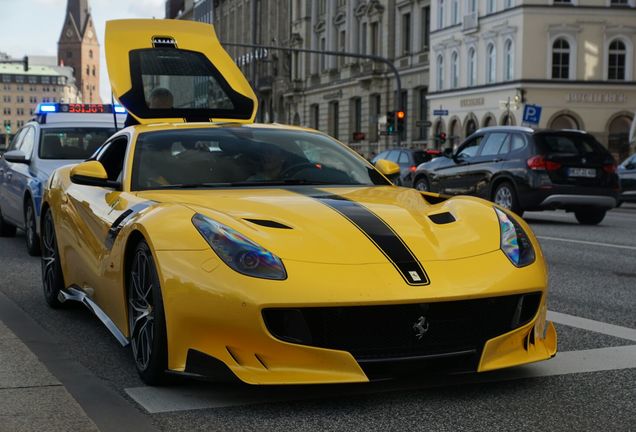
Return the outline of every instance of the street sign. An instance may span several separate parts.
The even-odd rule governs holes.
[[[433,115],[436,116],[448,116],[449,112],[448,110],[444,109],[440,109],[436,110],[433,110]]]
[[[542,107],[538,105],[533,105],[527,104],[524,106],[523,117],[522,121],[525,122],[523,123],[538,125],[541,117]]]
[[[432,126],[432,122],[430,121],[417,120],[415,123],[415,126],[418,127],[430,127]]]

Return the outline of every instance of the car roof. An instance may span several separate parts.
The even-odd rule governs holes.
[[[574,133],[587,134],[587,132],[582,130],[574,129],[556,129],[544,128],[538,129],[522,126],[503,125],[499,126],[494,126],[484,127],[477,130],[472,134],[479,134],[491,132],[519,132],[531,134],[539,134],[561,132]]]

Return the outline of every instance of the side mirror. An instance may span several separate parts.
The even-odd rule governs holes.
[[[448,147],[443,150],[443,155],[448,158],[452,158],[453,154],[453,151],[451,147]]]
[[[82,185],[104,187],[117,188],[121,185],[117,182],[108,180],[108,175],[103,165],[99,161],[89,160],[78,164],[71,169],[70,176],[71,181],[76,184]]]
[[[626,165],[625,166],[624,168],[628,170],[632,170],[636,168],[636,163],[630,163]]]
[[[4,153],[3,157],[4,157],[6,161],[14,163],[22,163],[26,164],[30,163],[26,156],[25,153],[20,150],[13,150],[5,153]]]
[[[400,167],[397,163],[383,159],[379,159],[375,164],[376,169],[377,169],[390,180],[395,181],[400,174]]]

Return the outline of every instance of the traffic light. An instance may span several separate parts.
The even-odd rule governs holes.
[[[7,135],[10,135],[11,133],[11,126],[9,125],[5,125],[5,131]]]
[[[436,139],[440,145],[444,144],[446,141],[447,136],[445,132],[441,132],[435,136]]]
[[[405,123],[406,113],[403,111],[398,111],[396,112],[397,122],[397,130],[400,134],[404,133],[405,129]]]
[[[388,111],[386,114],[386,131],[387,135],[393,135],[395,132],[395,112],[393,111]]]

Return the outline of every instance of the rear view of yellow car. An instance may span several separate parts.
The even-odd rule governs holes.
[[[556,354],[556,332],[546,319],[547,285],[546,265],[537,241],[523,219],[478,198],[441,196],[393,186],[387,177],[396,167],[382,160],[377,169],[341,143],[320,132],[294,127],[253,123],[258,101],[246,80],[218,42],[211,26],[187,21],[125,20],[106,24],[106,53],[112,87],[116,96],[139,124],[118,131],[87,162],[55,171],[46,190],[42,210],[43,282],[46,301],[55,308],[72,299],[86,304],[124,346],[130,343],[139,374],[148,384],[159,384],[167,372],[212,377],[227,373],[253,384],[332,383],[359,382],[431,370],[480,372],[548,359]]]

